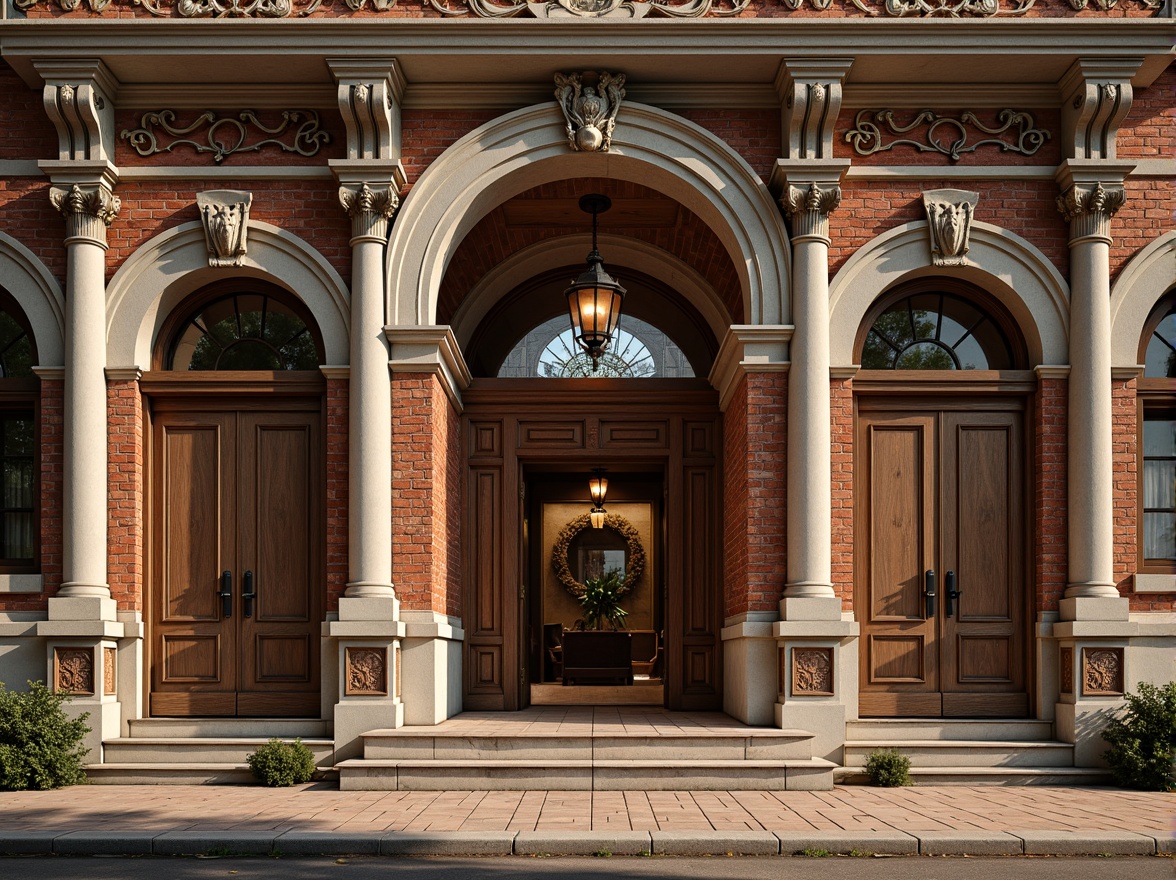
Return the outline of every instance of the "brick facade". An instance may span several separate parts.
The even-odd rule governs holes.
[[[1033,400],[1033,456],[1032,460],[1034,493],[1033,524],[1033,550],[1036,608],[1037,612],[1056,611],[1067,584],[1067,556],[1068,536],[1067,513],[1067,406],[1068,384],[1067,379],[1042,377]]]
[[[854,412],[852,379],[832,379],[830,387],[831,444],[832,576],[834,591],[841,600],[843,611],[851,611],[854,606],[854,566],[853,561],[854,539]]]
[[[108,533],[108,581],[112,595],[121,610],[142,612],[144,608],[145,520],[145,451],[143,399],[136,379],[110,379],[108,383],[108,501],[109,512]]]
[[[327,378],[326,403],[326,558],[327,594],[326,609],[328,613],[337,612],[339,599],[344,593],[349,575],[349,400],[349,380],[342,378]]]

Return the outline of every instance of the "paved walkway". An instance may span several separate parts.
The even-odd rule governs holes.
[[[244,852],[413,853],[711,852],[792,853],[814,846],[837,852],[996,854],[1086,852],[1124,854],[1172,853],[1176,795],[1101,788],[1016,787],[918,787],[893,789],[843,785],[829,792],[341,792],[330,784],[312,784],[286,789],[198,786],[84,786],[49,792],[0,793],[0,852],[111,852],[200,853],[215,849]]]

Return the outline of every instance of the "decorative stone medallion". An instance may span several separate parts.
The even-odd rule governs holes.
[[[345,696],[387,696],[387,649],[367,647],[345,647]]]
[[[117,656],[116,649],[112,647],[103,647],[103,693],[106,695],[114,695],[117,689],[116,684],[116,666]]]
[[[1082,653],[1083,696],[1121,696],[1124,692],[1123,648],[1100,648],[1084,647]]]
[[[1073,648],[1069,647],[1065,647],[1060,649],[1060,692],[1064,694],[1072,694],[1074,691],[1074,665]]]
[[[603,72],[596,76],[576,73],[555,75],[555,97],[566,120],[566,132],[570,148],[576,151],[593,152],[607,152],[610,148],[617,115],[625,95],[625,75]]]
[[[54,647],[54,691],[74,695],[93,695],[95,691],[93,653],[92,649],[84,648]]]
[[[797,695],[811,695],[830,696],[834,695],[833,667],[833,649],[829,647],[820,648],[792,648],[792,694]]]

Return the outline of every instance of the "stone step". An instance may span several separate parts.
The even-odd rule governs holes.
[[[88,765],[85,769],[90,784],[131,785],[185,785],[208,784],[255,784],[256,780],[245,763],[169,763],[147,762],[121,762]]]
[[[894,749],[911,759],[912,767],[924,768],[945,766],[1006,767],[1011,766],[1042,767],[1073,767],[1073,746],[1067,743],[1051,741],[1041,742],[938,740],[898,740],[894,741],[855,741],[845,743],[844,765],[848,767],[864,767],[870,753],[876,749]]]
[[[703,761],[562,760],[554,761],[498,759],[488,760],[384,760],[354,759],[337,764],[341,790],[790,790],[831,790],[835,765],[821,759],[777,761],[761,760]]]
[[[910,774],[915,785],[926,786],[1035,785],[1074,786],[1092,786],[1109,784],[1113,781],[1109,771],[1100,769],[1065,767],[1009,767],[944,766],[934,767],[911,768]],[[835,771],[836,782],[840,784],[868,783],[868,778],[858,767],[842,767]]]
[[[246,757],[268,741],[268,737],[210,737],[134,737],[106,740],[103,744],[103,764],[157,764],[164,765],[187,764],[244,764]],[[330,766],[334,760],[334,744],[332,739],[302,739],[314,755],[317,766]],[[280,737],[284,742],[293,742],[293,738]]]
[[[264,739],[275,737],[285,740],[300,737],[304,739],[327,739],[333,736],[333,722],[314,719],[263,718],[239,719],[235,718],[149,718],[129,721],[130,738],[203,738],[207,737],[252,738],[260,737]]]
[[[530,734],[473,735],[467,733],[447,733],[427,728],[402,728],[395,730],[377,730],[364,733],[364,757],[373,760],[477,760],[506,759],[536,761],[569,761],[612,760],[637,762],[706,760],[715,761],[807,759],[811,757],[811,733],[799,730],[752,729],[728,733],[671,732],[652,736],[644,732],[586,735]]]
[[[880,718],[851,720],[846,724],[846,741],[926,740],[1007,741],[1042,741],[1053,740],[1053,722],[1021,719],[937,719]]]

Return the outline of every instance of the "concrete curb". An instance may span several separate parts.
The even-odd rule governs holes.
[[[919,841],[917,837],[897,831],[848,832],[840,831],[777,832],[781,847],[781,855],[794,855],[808,849],[823,850],[839,854],[848,854],[852,852],[894,855],[913,855],[919,853]]]
[[[379,854],[387,856],[424,855],[511,855],[514,851],[516,832],[485,831],[481,832],[389,832],[380,835]]]
[[[1083,832],[1046,830],[1042,831],[1015,831],[1011,833],[1022,839],[1024,845],[1023,852],[1027,855],[1081,855],[1100,854],[1123,855],[1155,855],[1157,847],[1157,839],[1149,835],[1131,832],[1081,831]]]
[[[919,839],[919,853],[926,855],[1023,855],[1023,840],[1015,835],[1003,832],[952,830],[953,831],[927,831],[911,832]]]
[[[288,831],[275,839],[275,849],[283,855],[380,855],[383,833],[351,832]]]
[[[198,855],[223,853],[227,855],[268,855],[274,851],[276,841],[284,833],[279,831],[207,831],[175,831],[157,835],[153,841],[153,853],[157,855]]]
[[[517,833],[514,842],[514,854],[519,855],[592,855],[605,852],[615,855],[640,855],[652,852],[651,832],[616,832],[532,831]]]
[[[652,854],[679,855],[709,855],[730,853],[737,855],[778,855],[780,851],[780,840],[774,833],[763,831],[699,832],[680,832],[652,831]]]

